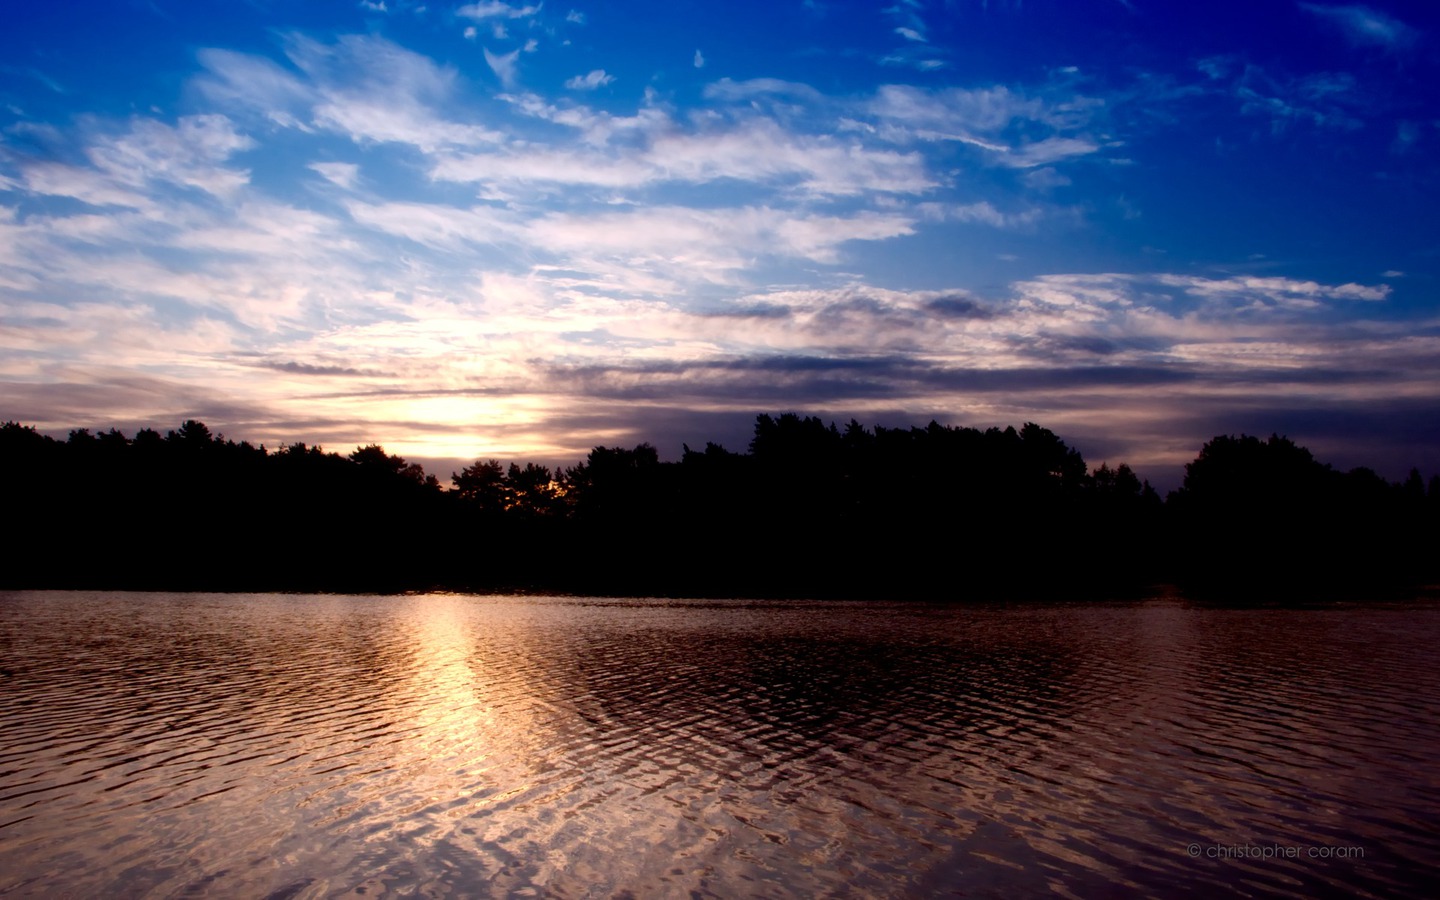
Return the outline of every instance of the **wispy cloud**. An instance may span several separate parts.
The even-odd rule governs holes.
[[[1249,309],[1258,308],[1257,304],[1296,308],[1313,308],[1328,300],[1357,301],[1383,301],[1390,295],[1392,289],[1387,285],[1369,286],[1352,283],[1337,285],[1327,285],[1316,282],[1279,277],[1236,276],[1225,279],[1212,279],[1190,276],[1166,275],[1157,278],[1158,283],[1182,288],[1188,293],[1198,297],[1228,301],[1242,299]]]
[[[64,87],[58,82],[40,70],[32,67],[24,67],[9,65],[0,65],[0,72],[16,75],[36,80],[53,92],[62,95],[67,93]]]
[[[486,63],[499,79],[502,85],[508,89],[513,88],[517,80],[518,59],[521,51],[515,50],[505,54],[495,54],[487,48],[483,51]]]
[[[1420,33],[1416,29],[1385,13],[1362,5],[1335,6],[1306,3],[1299,3],[1301,8],[1342,30],[1350,41],[1358,45],[1371,45],[1394,49],[1406,48],[1417,41]]]
[[[1413,247],[1319,279],[1277,246],[1146,257],[1141,271],[1074,274],[1076,248],[1123,243],[1094,224],[1130,197],[1153,219],[1164,207],[1116,165],[1118,154],[1157,164],[1142,128],[1174,127],[1188,108],[1246,114],[1287,129],[1324,127],[1328,138],[1377,133],[1385,165],[1416,166],[1434,130],[1421,107],[1370,132],[1366,73],[1263,70],[1238,54],[1125,87],[1071,68],[1031,80],[914,78],[832,92],[693,54],[716,78],[679,72],[587,96],[617,79],[566,54],[536,6],[490,2],[461,6],[433,56],[376,35],[280,35],[270,55],[205,48],[184,99],[194,114],[78,115],[55,124],[21,121],[0,134],[0,415],[53,424],[154,423],[184,411],[251,440],[381,441],[402,455],[467,457],[486,447],[572,459],[600,439],[666,439],[635,428],[784,407],[847,415],[938,416],[973,425],[1036,420],[1097,447],[1150,446],[1150,460],[1183,461],[1228,410],[1386,408],[1399,396],[1440,410],[1440,324],[1416,309],[1406,291],[1428,278]],[[957,58],[930,51],[920,7],[902,3],[878,31],[908,69]],[[1305,7],[1350,34],[1367,7]],[[1412,40],[1393,19],[1371,16],[1390,47]],[[479,54],[456,31],[485,43],[498,25],[514,36]]]
[[[940,51],[930,46],[927,26],[922,16],[923,4],[900,0],[893,5],[881,9],[896,24],[892,29],[892,33],[902,38],[906,42],[892,52],[882,56],[878,60],[882,65],[911,68],[921,71],[933,71],[947,67],[947,63],[937,55]]]
[[[640,147],[553,149],[520,148],[510,151],[450,155],[440,158],[432,170],[433,178],[463,182],[495,181],[633,187],[664,183],[707,183],[725,179],[764,184],[792,184],[794,189],[812,195],[851,196],[867,191],[921,193],[934,185],[919,154],[867,148],[858,143],[822,136],[789,133],[771,121],[761,119],[722,129],[685,132],[674,129],[655,130]]]
[[[357,184],[359,168],[357,164],[334,162],[316,162],[310,164],[310,168],[332,183],[348,190],[354,188]]]
[[[455,15],[477,21],[495,18],[517,19],[533,16],[540,11],[540,5],[514,6],[495,0],[485,0],[487,1],[464,5],[456,9]]]
[[[1058,102],[1027,96],[1002,85],[984,88],[929,91],[902,85],[884,85],[863,108],[878,136],[899,143],[942,141],[966,144],[988,152],[993,163],[1015,169],[1048,166],[1066,159],[1100,152],[1103,145],[1086,133],[1093,115],[1101,108],[1098,102],[1082,96],[1072,96]],[[1014,124],[1026,124],[1024,138],[1013,138]]]
[[[1043,121],[1045,113],[1043,102],[1016,93],[1004,86],[974,89],[951,89],[935,92],[902,85],[885,85],[878,90],[866,109],[886,130],[885,134],[901,140],[963,138],[975,133],[996,133],[1017,119]]]
[[[707,85],[704,90],[704,96],[708,99],[714,99],[732,103],[766,95],[781,95],[803,100],[810,104],[822,104],[826,101],[821,93],[814,88],[803,83],[787,81],[771,78],[759,78],[738,82],[728,78],[723,78],[718,81]]]
[[[919,204],[915,209],[925,220],[939,222],[958,222],[979,223],[998,228],[1016,228],[1032,225],[1045,215],[1039,208],[1031,208],[1018,212],[1005,213],[1001,211],[988,201],[981,201],[967,204],[946,204],[930,202]]]
[[[1440,324],[1424,331],[1332,317],[1337,308],[1383,308],[1390,287],[1281,277],[1158,275],[1057,275],[1023,280],[982,298],[962,290],[893,291],[859,282],[828,288],[755,290],[742,283],[757,259],[782,257],[833,266],[851,243],[901,239],[934,218],[1005,228],[1022,221],[984,201],[905,213],[824,214],[757,206],[704,210],[675,206],[532,214],[486,205],[466,207],[348,199],[342,217],[256,203],[214,213],[190,206],[85,234],[73,223],[14,216],[0,222],[8,274],[29,272],[97,299],[81,306],[11,296],[0,306],[2,345],[11,350],[3,415],[62,426],[123,420],[147,424],[177,403],[253,440],[383,440],[394,453],[473,458],[477,446],[524,440],[527,456],[580,454],[597,439],[594,423],[563,423],[577,403],[621,423],[620,406],[712,414],[784,405],[848,415],[921,415],[941,410],[956,421],[981,424],[1040,419],[1078,442],[1093,441],[1143,465],[1181,462],[1220,420],[1207,399],[1223,393],[1233,403],[1354,404],[1420,391],[1439,374]],[[83,249],[97,240],[134,249],[136,234],[151,234],[158,259],[182,247],[207,249],[187,274],[122,256],[96,257]],[[396,237],[454,259],[486,260],[479,278],[447,271],[421,253],[395,252]],[[204,297],[209,311],[179,323],[160,314],[165,305]],[[352,188],[356,172],[346,164],[315,163],[314,170]],[[68,347],[64,360],[24,363],[24,347]],[[1151,423],[1124,443],[1113,437],[1116,416]],[[533,262],[508,276],[499,261],[518,257]],[[324,328],[279,328],[320,315]],[[387,261],[368,271],[353,264],[366,256]],[[145,298],[119,307],[103,297]]]
[[[144,192],[156,181],[192,188],[220,197],[230,197],[250,180],[248,171],[224,165],[233,154],[253,146],[253,140],[235,130],[234,123],[224,116],[211,114],[181,118],[174,127],[148,119],[133,119],[128,129],[119,133],[98,135],[86,152],[93,169],[50,163],[36,163],[21,167],[27,188],[36,193],[72,197],[94,205],[145,208],[153,206]]]
[[[906,216],[868,212],[850,216],[798,215],[765,207],[712,210],[667,207],[597,215],[554,214],[530,223],[526,231],[534,246],[564,253],[573,259],[609,258],[641,267],[679,284],[693,279],[728,284],[758,256],[791,257],[823,263],[838,262],[840,245],[853,241],[877,241],[913,233],[913,224]]]
[[[1099,145],[1090,140],[1079,138],[1052,136],[1039,141],[1032,142],[1013,149],[1009,149],[997,159],[1003,165],[1016,168],[1029,168],[1051,165],[1069,158],[1092,154],[1101,149]]]
[[[575,76],[565,81],[565,86],[571,90],[590,91],[614,82],[616,77],[607,74],[604,69],[596,69],[583,76]]]
[[[500,136],[492,129],[447,118],[440,108],[449,104],[455,90],[456,72],[378,37],[346,36],[329,45],[294,35],[287,42],[287,55],[299,73],[289,71],[269,59],[222,50],[204,50],[198,55],[207,72],[196,81],[200,91],[211,99],[238,112],[254,112],[283,127],[337,132],[358,141],[410,143],[426,151],[448,146],[471,146],[494,141]]]
[[[350,200],[345,207],[352,220],[361,225],[392,235],[409,239],[417,243],[440,248],[452,248],[463,242],[478,244],[494,243],[513,230],[513,218],[489,207],[463,209],[439,205],[410,202],[374,203]]]
[[[1278,132],[1293,124],[1304,124],[1325,128],[1357,129],[1363,125],[1361,116],[1369,102],[1358,90],[1355,77],[1347,73],[1318,73],[1299,78],[1281,78],[1273,76],[1256,65],[1246,66],[1235,86],[1235,95],[1240,100],[1243,113],[1270,117],[1274,131]]]
[[[24,188],[35,194],[53,196],[70,197],[94,206],[114,206],[136,208],[147,207],[150,202],[148,196],[117,183],[108,175],[91,169],[52,163],[37,163],[23,166],[22,173]]]

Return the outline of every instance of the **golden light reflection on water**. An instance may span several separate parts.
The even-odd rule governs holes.
[[[1301,896],[1335,891],[1413,897],[1440,845],[1422,823],[1440,803],[1433,780],[1440,725],[1430,641],[1440,636],[1440,610],[1221,611],[1190,608],[1173,599],[1141,604],[958,609],[923,605],[613,601],[551,598],[0,594],[0,713],[7,724],[0,769],[0,893],[155,896],[207,893],[300,897],[402,895],[921,895],[959,890],[982,896],[1040,891],[1157,893],[1178,880],[1216,891],[1242,876],[1264,893]],[[1253,840],[1365,844],[1374,849],[1361,863],[1200,865],[1182,852],[1187,843]]]

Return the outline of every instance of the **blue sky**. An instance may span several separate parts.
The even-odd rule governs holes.
[[[12,9],[0,45],[0,416],[47,429],[171,426],[192,416],[233,437],[275,445],[300,439],[344,451],[371,440],[440,472],[479,457],[570,463],[596,444],[655,443],[666,457],[713,439],[742,450],[756,413],[793,410],[880,424],[1046,425],[1080,448],[1091,463],[1128,461],[1166,488],[1204,441],[1218,433],[1285,433],[1341,466],[1369,465],[1396,479],[1411,465],[1440,472],[1440,90],[1440,13],[1430,3],[1181,3],[1135,0],[844,3],[196,3],[121,1]]]

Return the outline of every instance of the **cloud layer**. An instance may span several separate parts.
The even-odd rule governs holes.
[[[897,61],[919,74],[950,66],[936,27],[913,7],[895,10],[870,83],[828,90],[794,78],[724,74],[690,42],[673,49],[673,68],[699,80],[688,94],[612,60],[559,58],[541,84],[546,55],[592,25],[584,13],[485,1],[455,8],[447,22],[472,58],[464,66],[382,35],[281,32],[270,49],[201,48],[184,82],[185,113],[80,114],[58,122],[11,121],[0,162],[0,416],[50,428],[161,425],[192,416],[251,441],[383,442],[393,453],[430,460],[496,456],[570,462],[598,442],[742,440],[754,412],[793,409],[900,424],[922,418],[981,425],[1038,421],[1079,443],[1095,461],[1127,459],[1165,484],[1212,433],[1286,427],[1351,461],[1431,463],[1440,402],[1440,317],[1432,307],[1396,300],[1415,260],[1378,260],[1362,269],[1272,264],[1261,254],[1177,258],[1129,234],[1167,198],[1150,187],[1181,115],[1270,122],[1251,142],[1290,141],[1296,129],[1365,133],[1376,118],[1355,75],[1270,70],[1236,56],[1203,56],[1179,71],[1108,79],[1053,65],[1026,79],[945,81],[889,77]],[[1419,40],[1417,29],[1367,7],[1302,5],[1299,14],[1361,46],[1403,47]],[[1087,263],[1068,248],[1089,243],[1104,260],[1101,232],[1135,243],[1125,267]],[[1390,435],[1384,460],[1335,422],[1363,422]],[[1413,122],[1411,144],[1434,139]]]

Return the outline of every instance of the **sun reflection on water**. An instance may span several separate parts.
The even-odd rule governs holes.
[[[1423,774],[1439,763],[1440,711],[1427,701],[1440,687],[1428,648],[1440,635],[1440,610],[1222,611],[1191,608],[1173,598],[1138,604],[971,608],[894,604],[785,604],[509,597],[0,594],[0,709],[8,739],[0,748],[0,893],[153,896],[216,892],[259,896],[720,894],[913,896],[962,889],[981,896],[1043,891],[1154,893],[1179,879],[1218,891],[1242,876],[1265,893],[1412,896],[1440,847],[1425,829],[1440,792]],[[1283,861],[1200,867],[1177,848],[1225,839],[1367,844],[1372,857],[1303,867]]]

